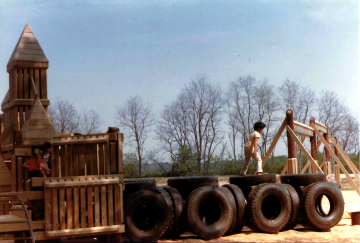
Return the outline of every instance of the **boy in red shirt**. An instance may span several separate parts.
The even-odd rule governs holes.
[[[33,156],[30,160],[26,161],[23,165],[23,167],[28,168],[29,172],[29,178],[36,177],[46,177],[46,171],[50,169],[46,169],[42,164],[41,157],[41,153],[39,149],[34,149],[33,152]]]

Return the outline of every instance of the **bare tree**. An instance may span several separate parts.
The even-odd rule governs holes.
[[[172,103],[170,105],[166,105],[163,111],[157,124],[157,127],[155,131],[157,140],[159,140],[161,144],[161,149],[169,153],[173,163],[180,160],[178,157],[179,153],[178,154],[179,149],[185,146],[190,147],[188,138],[187,115],[187,108],[184,100],[181,94],[180,94],[177,99]]]
[[[142,156],[144,149],[144,145],[150,131],[151,127],[154,123],[154,118],[152,112],[152,108],[150,104],[144,102],[140,96],[136,96],[134,97],[130,97],[122,107],[116,107],[116,112],[115,117],[116,121],[120,127],[126,131],[129,142],[135,144],[136,148],[136,152],[138,157],[139,169],[139,175],[141,175]]]
[[[58,133],[61,134],[79,132],[80,128],[81,118],[75,108],[73,103],[69,103],[69,102],[58,97],[57,97],[55,102],[50,106],[49,107],[49,113],[51,117],[54,126]]]
[[[222,105],[221,92],[220,88],[211,85],[208,80],[208,76],[204,74],[198,75],[193,79],[189,85],[186,85],[182,92],[186,105],[187,109],[188,129],[191,134],[190,138],[190,142],[195,151],[199,174],[201,170],[201,162],[204,161],[204,173],[206,173],[211,158],[216,148],[222,142],[222,133],[219,127],[221,120],[220,118]]]
[[[98,133],[100,127],[104,122],[101,118],[99,114],[99,113],[94,110],[84,110],[81,115],[81,130],[83,134],[91,134]]]

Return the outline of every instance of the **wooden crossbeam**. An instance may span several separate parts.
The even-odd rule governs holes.
[[[338,164],[341,170],[343,171],[350,183],[360,196],[360,190],[352,179],[349,174],[346,170],[344,166],[342,164],[340,160],[335,154],[333,150],[332,150],[330,146],[326,141],[325,139],[321,134],[316,128],[313,124],[310,125],[314,128],[315,132],[318,136],[324,145],[327,150],[328,150],[330,154]]]
[[[262,160],[262,167],[263,169],[270,155],[278,141],[282,133],[285,128],[286,124],[286,119],[284,119],[284,120],[274,138],[274,139],[266,153],[263,159]]]
[[[359,170],[358,169],[353,163],[347,155],[343,150],[338,144],[334,144],[335,148],[337,149],[341,156],[351,169],[352,167],[353,169],[353,173],[358,175],[359,174]]]
[[[324,173],[323,172],[316,162],[309,153],[293,131],[289,126],[286,126],[286,129],[290,135],[295,141],[303,152],[304,154],[312,164],[320,173]]]

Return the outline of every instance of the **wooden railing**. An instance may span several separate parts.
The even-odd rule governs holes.
[[[123,185],[116,176],[87,176],[79,178],[69,177],[64,177],[60,179],[54,179],[44,180],[45,200],[45,232],[47,237],[57,237],[101,233],[120,233],[124,232],[123,222],[124,218],[122,206],[123,189]]]
[[[123,172],[122,151],[122,145],[123,137],[121,133],[113,132],[115,133],[95,134],[89,135],[61,136],[53,139],[53,143],[52,164],[51,168],[52,168],[51,176],[54,177],[75,176],[96,175],[120,174]]]

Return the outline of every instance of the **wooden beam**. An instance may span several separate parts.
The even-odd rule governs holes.
[[[34,100],[32,99],[15,99],[10,102],[2,105],[1,108],[3,110],[11,108],[14,106],[31,106],[33,104]],[[47,99],[40,99],[40,103],[41,102],[43,106],[48,106],[50,105],[50,101]]]
[[[282,133],[285,128],[286,124],[286,119],[284,119],[284,120],[278,131],[275,136],[272,143],[271,144],[264,157],[262,160],[262,167],[263,169],[270,155],[278,141]]]
[[[350,183],[360,196],[360,190],[354,182],[347,171],[346,171],[345,167],[344,167],[339,159],[335,154],[331,148],[329,144],[327,144],[324,138],[321,134],[316,128],[314,125],[313,127],[316,133],[324,145],[328,150],[330,154],[338,164],[340,167],[340,168],[345,174]]]
[[[296,121],[294,121],[294,131],[295,133],[299,133],[305,136],[312,137],[313,135],[313,128],[310,127],[306,125]]]
[[[34,90],[35,97],[33,98],[37,98],[38,96],[38,90],[37,90],[35,82],[32,76],[29,78],[31,78],[33,90]]]
[[[288,168],[288,163],[286,163],[283,169],[280,174],[281,175],[285,174],[287,172]],[[302,144],[305,140],[307,138],[305,137],[307,136],[303,136],[301,139]],[[300,147],[298,146],[295,148],[296,152],[297,153],[300,149]]]
[[[288,128],[287,131],[287,139],[288,159],[292,158],[296,158],[295,148],[294,137],[289,135]],[[287,110],[286,113],[287,126],[293,131],[294,130],[294,126],[293,111],[291,110]],[[296,138],[296,135],[295,136]]]
[[[96,181],[87,181],[83,180],[75,181],[66,181],[60,182],[62,181],[56,182],[53,181],[53,179],[50,183],[48,180],[44,180],[44,183],[46,187],[66,187],[71,186],[69,187],[78,186],[84,186],[101,185],[105,185],[119,183],[119,178],[115,178],[111,179],[103,179]]]
[[[304,154],[312,164],[314,166],[315,166],[320,173],[324,173],[323,172],[316,162],[311,156],[299,139],[298,139],[296,135],[289,126],[286,126],[287,131],[289,135],[293,138],[303,152]]]
[[[39,200],[44,199],[44,192],[42,191],[24,191],[22,192],[0,192],[0,197],[3,196],[7,196],[16,195],[22,199],[23,201],[28,200]]]
[[[336,151],[337,150],[340,154],[341,156],[351,169],[352,168],[354,169],[352,170],[354,174],[359,174],[359,170],[358,169],[353,163],[351,160],[343,150],[338,144],[335,144]]]
[[[300,173],[301,174],[303,174],[309,166],[310,164],[310,162],[309,159]]]
[[[11,125],[3,131],[0,135],[0,143],[4,143],[2,142],[5,141],[6,138],[11,134],[12,134],[13,130],[13,125]]]

